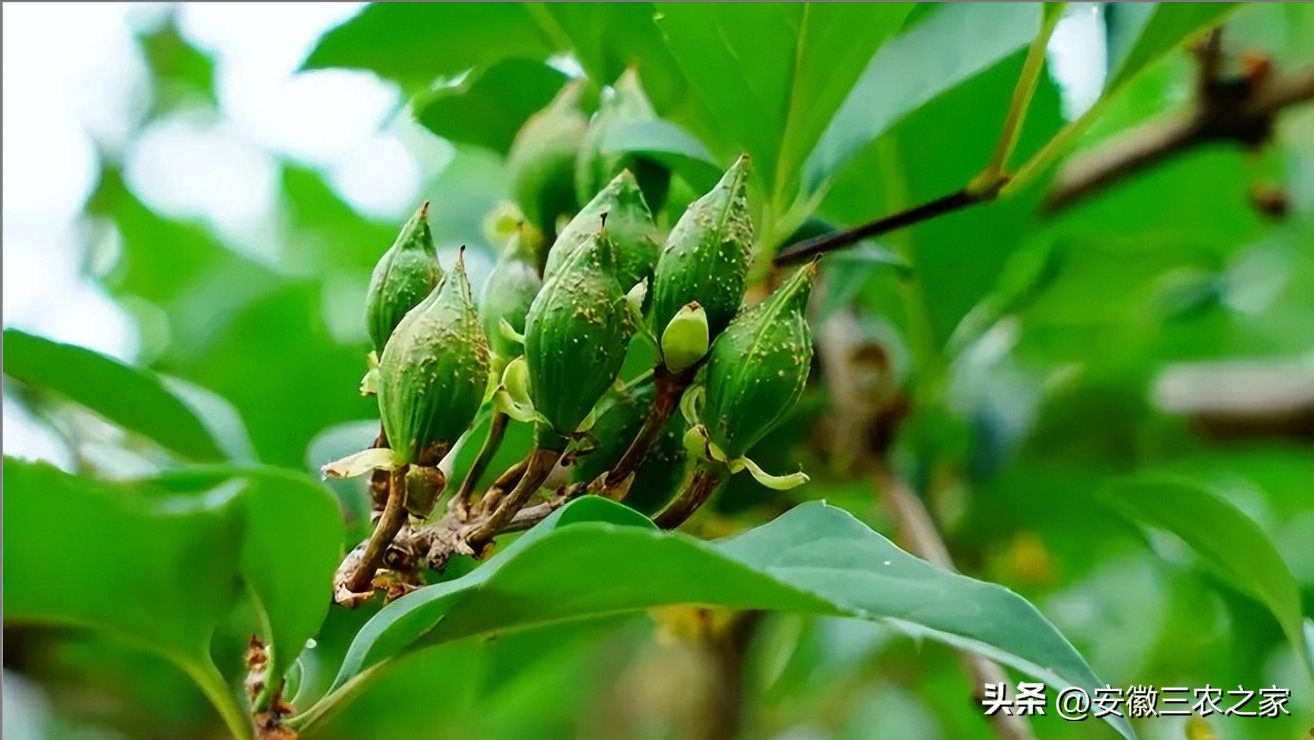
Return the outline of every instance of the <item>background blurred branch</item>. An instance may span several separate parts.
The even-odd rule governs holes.
[[[1200,79],[1193,111],[1132,129],[1090,153],[1076,158],[1060,170],[1044,208],[1048,214],[1067,208],[1119,182],[1195,148],[1215,142],[1233,142],[1255,148],[1271,137],[1274,121],[1282,110],[1314,99],[1314,68],[1275,79],[1265,59],[1250,59],[1241,76],[1220,78],[1219,42],[1217,33],[1211,35],[1200,53]],[[979,193],[967,188],[917,206],[846,230],[825,234],[781,248],[773,261],[778,265],[790,264],[981,203],[995,200],[999,187]],[[1004,174],[1000,187],[1008,182]]]

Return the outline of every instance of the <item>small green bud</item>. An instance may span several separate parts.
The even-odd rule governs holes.
[[[427,219],[428,205],[426,201],[403,226],[394,243],[383,255],[374,268],[367,292],[366,305],[366,327],[375,351],[381,355],[390,335],[408,311],[418,304],[433,291],[442,278],[443,273],[437,260],[435,246]]]
[[[637,283],[651,276],[658,257],[659,237],[652,216],[634,177],[629,171],[623,171],[609,182],[562,230],[548,254],[544,275],[549,278],[571,260],[575,252],[601,229],[605,220],[605,228],[614,247],[614,263],[612,268],[623,290],[628,290]]]
[[[664,364],[671,372],[678,373],[695,364],[707,353],[709,345],[709,330],[706,313],[696,301],[682,307],[666,326],[661,338],[661,347]]]
[[[462,257],[458,257],[455,270],[398,325],[380,360],[378,387],[379,407],[387,440],[400,462],[436,465],[471,423],[484,397],[490,369],[490,350],[474,307]]]
[[[534,408],[541,418],[539,438],[542,444],[564,445],[564,439],[576,431],[619,374],[633,329],[626,297],[615,277],[606,267],[612,245],[606,231],[596,234],[575,251],[572,259],[548,278],[530,307],[526,321],[525,354]]]
[[[788,281],[764,301],[741,312],[713,344],[709,354],[703,415],[709,441],[730,460],[741,458],[789,412],[802,394],[813,354],[811,333],[805,318],[806,305],[816,274],[816,263],[810,263],[793,274]]]
[[[651,158],[619,152],[604,152],[608,138],[626,125],[656,120],[656,113],[641,88],[635,70],[631,68],[622,74],[614,84],[612,94],[601,101],[598,112],[593,118],[581,146],[576,165],[575,181],[577,200],[582,203],[586,202],[617,174],[626,169],[634,173],[645,200],[652,208],[660,210],[665,200],[671,177],[670,169]]]
[[[577,206],[574,185],[574,173],[577,154],[587,132],[587,117],[581,106],[588,81],[580,79],[568,83],[547,107],[530,117],[517,134],[508,154],[507,163],[513,193],[527,221],[545,234],[555,235],[557,216],[573,214]]]
[[[522,354],[522,347],[502,331],[501,324],[504,320],[517,334],[524,334],[525,318],[529,307],[543,283],[535,268],[533,255],[526,246],[519,230],[510,239],[497,261],[484,286],[480,304],[480,314],[484,332],[494,353],[501,358],[510,358]]]
[[[631,387],[610,392],[598,406],[598,416],[591,433],[599,446],[591,452],[579,457],[570,469],[571,481],[586,484],[605,474],[619,461],[642,426],[655,397],[655,383],[650,378]],[[633,481],[624,498],[626,504],[644,513],[654,513],[678,491],[683,480],[686,457],[682,441],[685,428],[684,419],[677,414],[668,423],[652,446],[634,475]]]
[[[724,175],[714,189],[693,203],[676,224],[662,249],[655,270],[651,315],[653,331],[660,335],[679,310],[689,302],[697,302],[706,313],[710,337],[715,338],[728,325],[742,302],[753,234],[746,196],[746,179],[749,167],[748,156],[742,155]]]

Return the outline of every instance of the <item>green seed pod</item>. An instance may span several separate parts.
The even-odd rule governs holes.
[[[428,205],[426,201],[404,225],[394,243],[383,255],[374,268],[367,292],[366,305],[366,327],[376,353],[382,353],[389,337],[406,313],[431,293],[441,280],[443,274],[436,256],[435,246],[427,219]]]
[[[543,284],[535,268],[533,254],[526,246],[521,234],[518,230],[510,239],[497,261],[484,286],[480,304],[480,313],[484,332],[494,353],[501,358],[509,358],[522,354],[522,346],[504,334],[500,327],[503,320],[518,333],[524,334],[527,310]]]
[[[742,457],[790,411],[802,393],[809,371],[813,352],[811,334],[805,318],[806,305],[816,274],[816,263],[809,263],[798,271],[782,286],[764,301],[741,312],[714,343],[709,353],[703,417],[709,438],[729,460]]]
[[[637,283],[652,275],[659,253],[658,233],[647,205],[633,175],[626,170],[612,179],[563,229],[548,254],[544,275],[549,278],[572,260],[573,254],[598,232],[604,221],[607,233],[614,247],[614,263],[612,268],[623,290],[627,290]]]
[[[655,384],[650,379],[631,388],[611,392],[600,406],[600,412],[590,433],[600,445],[591,452],[578,458],[570,470],[572,482],[587,484],[610,470],[620,459],[642,426],[655,396]],[[626,504],[644,513],[654,513],[681,487],[687,458],[682,440],[686,421],[676,413],[653,444],[636,472],[632,483],[624,498]]]
[[[436,465],[471,423],[483,400],[490,369],[490,351],[475,309],[462,258],[458,257],[456,268],[436,290],[403,318],[380,359],[378,394],[380,412],[389,446],[396,452],[399,462]]]
[[[653,208],[660,211],[672,178],[669,168],[650,158],[624,153],[604,153],[602,149],[608,137],[625,125],[656,120],[656,113],[641,89],[634,69],[629,69],[614,83],[612,96],[602,99],[598,112],[591,121],[577,160],[575,177],[576,195],[579,202],[585,203],[617,174],[625,169],[634,173],[646,202]]]
[[[577,154],[587,132],[588,119],[581,106],[588,81],[580,79],[568,83],[547,107],[530,117],[519,131],[508,154],[507,164],[513,193],[527,221],[549,236],[556,233],[557,216],[573,214],[577,206],[574,185],[574,173]]]
[[[653,332],[660,336],[670,321],[682,307],[696,301],[706,311],[710,337],[715,338],[730,322],[742,302],[753,232],[746,196],[746,178],[750,164],[746,155],[741,155],[712,191],[695,201],[676,224],[662,249],[655,271],[651,312]]]
[[[603,230],[587,241],[557,273],[549,276],[528,311],[525,335],[525,354],[534,408],[541,418],[540,444],[561,446],[568,435],[574,433],[619,374],[633,329],[624,292],[611,272],[605,267],[610,261],[608,252],[613,248],[607,232]]]

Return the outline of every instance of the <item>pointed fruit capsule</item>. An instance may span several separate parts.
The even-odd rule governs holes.
[[[626,297],[615,277],[606,267],[612,246],[605,230],[588,239],[559,271],[549,276],[530,307],[526,321],[525,353],[533,405],[540,419],[540,440],[559,447],[576,431],[619,374],[633,329]]]
[[[527,310],[543,284],[535,267],[533,254],[524,241],[521,232],[517,231],[510,239],[498,259],[483,288],[480,304],[480,315],[484,332],[495,355],[500,358],[509,358],[522,354],[522,347],[503,330],[501,325],[504,321],[516,334],[524,334]]]
[[[604,226],[614,248],[612,269],[622,288],[627,291],[637,283],[651,276],[658,257],[660,242],[652,216],[634,177],[629,171],[623,171],[597,193],[561,231],[548,254],[544,275],[550,277],[571,261],[576,252]]]
[[[716,340],[709,353],[703,416],[709,441],[729,460],[741,458],[789,412],[803,392],[813,354],[811,333],[805,318],[806,305],[816,274],[815,261],[798,270],[783,286],[762,302],[741,312]]]
[[[431,293],[441,280],[443,273],[437,260],[435,246],[427,219],[428,203],[424,203],[406,223],[392,246],[385,252],[374,268],[367,292],[366,305],[366,327],[375,351],[381,355],[389,337],[406,313]]]
[[[401,462],[436,465],[471,423],[483,399],[490,369],[490,351],[474,305],[461,256],[455,268],[439,287],[406,316],[397,327],[380,360],[378,387],[379,407],[387,440]]]
[[[710,336],[714,338],[723,331],[737,311],[743,298],[753,233],[746,196],[746,179],[749,168],[748,157],[744,155],[726,172],[714,189],[694,202],[678,221],[664,244],[655,269],[651,313],[653,331],[660,336],[676,313],[689,302],[697,302],[706,313]]]
[[[517,134],[508,154],[507,164],[513,193],[527,221],[548,236],[555,234],[557,216],[573,214],[577,206],[574,185],[574,173],[577,154],[587,132],[588,119],[582,107],[588,84],[587,80],[577,79],[567,84],[548,106],[528,119]]]

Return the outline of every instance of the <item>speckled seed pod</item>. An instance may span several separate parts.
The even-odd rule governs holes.
[[[629,171],[623,171],[609,182],[562,230],[548,254],[544,275],[549,278],[572,260],[575,253],[602,228],[604,214],[606,231],[614,248],[612,268],[623,290],[628,290],[640,281],[651,276],[658,257],[660,242],[651,214],[635,179]]]
[[[576,156],[587,132],[588,119],[581,105],[587,81],[581,79],[569,82],[547,107],[530,117],[519,131],[508,154],[507,163],[513,193],[527,221],[548,236],[556,233],[556,221],[559,215],[573,213],[577,206],[574,183]]]
[[[790,411],[802,393],[808,374],[813,353],[811,333],[805,318],[806,305],[816,274],[816,263],[810,263],[798,271],[782,286],[764,301],[741,312],[714,343],[709,353],[703,420],[710,440],[731,460],[742,457]]]
[[[613,248],[605,230],[590,238],[558,272],[548,277],[528,312],[525,335],[525,354],[534,408],[543,419],[539,431],[540,445],[562,448],[566,437],[574,432],[619,374],[632,332],[625,295],[613,274],[605,267],[610,261],[608,251]]]
[[[403,462],[436,465],[471,423],[483,399],[490,368],[489,346],[481,328],[462,260],[459,256],[454,270],[435,291],[404,317],[386,346],[380,361],[378,395],[380,412],[389,445]]]
[[[366,305],[366,327],[375,351],[381,354],[390,335],[408,311],[418,304],[433,291],[440,281],[443,273],[436,257],[435,246],[427,220],[428,203],[424,203],[404,225],[393,245],[385,252],[374,268],[367,292]]]
[[[748,156],[742,155],[711,191],[693,203],[676,224],[663,247],[655,269],[651,315],[653,332],[659,337],[676,313],[688,303],[696,302],[706,311],[710,337],[715,338],[729,323],[738,309],[743,298],[753,232],[746,196],[746,178],[749,168]]]
[[[484,331],[493,352],[504,359],[522,354],[522,346],[504,334],[500,326],[503,320],[518,333],[523,334],[528,308],[542,286],[542,281],[536,270],[532,251],[526,247],[521,232],[517,231],[510,239],[498,259],[483,288],[480,305],[480,314]]]
[[[608,136],[621,127],[630,123],[656,120],[657,116],[640,85],[635,71],[632,67],[619,77],[613,87],[613,94],[601,101],[598,112],[590,122],[587,134],[581,146],[576,165],[576,194],[579,202],[586,203],[612,178],[624,170],[633,172],[645,199],[652,209],[660,210],[665,200],[671,177],[669,168],[650,158],[619,152],[605,153],[603,147]]]
[[[599,407],[599,414],[590,432],[599,445],[597,449],[580,457],[570,469],[572,482],[589,483],[607,472],[619,461],[642,426],[655,396],[655,385],[651,379],[623,391],[612,391]],[[682,441],[685,430],[684,416],[675,414],[649,449],[624,498],[626,504],[644,513],[654,513],[678,491],[683,480],[687,455]]]

